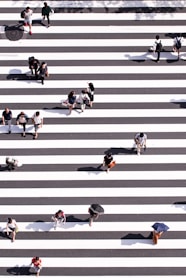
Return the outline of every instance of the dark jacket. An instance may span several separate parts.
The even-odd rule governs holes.
[[[51,6],[44,6],[42,9],[42,16],[48,15],[46,16],[48,16],[52,11],[50,7]]]

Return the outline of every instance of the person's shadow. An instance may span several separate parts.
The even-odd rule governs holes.
[[[31,75],[30,72],[23,73],[18,69],[14,69],[10,70],[10,71],[6,78],[8,80],[36,80],[36,79],[35,75]]]
[[[153,239],[153,233],[151,232],[150,231],[149,235],[145,236],[140,233],[130,233],[126,235],[121,238],[121,244],[124,245],[132,245],[137,243],[148,244],[153,243],[148,241]]]
[[[30,267],[28,266],[16,266],[14,267],[8,268],[7,271],[10,275],[30,275],[34,274],[30,271]]]

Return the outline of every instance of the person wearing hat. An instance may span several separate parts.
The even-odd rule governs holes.
[[[134,138],[135,143],[137,148],[137,154],[140,155],[141,150],[143,147],[145,151],[146,148],[146,145],[147,135],[144,133],[137,133]]]

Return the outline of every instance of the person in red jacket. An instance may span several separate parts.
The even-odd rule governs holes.
[[[40,258],[38,257],[33,257],[31,263],[31,267],[32,265],[36,273],[37,278],[38,277],[40,273],[40,271],[42,267],[42,262]]]

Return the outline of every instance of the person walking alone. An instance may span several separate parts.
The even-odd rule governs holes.
[[[180,50],[182,46],[183,40],[184,40],[182,36],[177,34],[177,35],[174,39],[173,47],[173,51],[178,53],[178,55],[177,59],[179,60],[180,56]]]
[[[65,224],[66,222],[66,218],[65,214],[62,210],[58,210],[55,214],[56,215],[52,216],[52,220],[54,221],[54,230],[56,230],[57,226],[57,225],[62,223]]]
[[[137,133],[134,138],[135,143],[137,148],[137,154],[140,155],[141,150],[143,147],[145,151],[146,149],[146,145],[147,135],[143,133]]]
[[[48,25],[47,27],[50,27],[50,13],[54,12],[53,11],[50,6],[48,6],[47,2],[44,2],[44,7],[42,9],[43,22],[45,19],[45,17],[47,17]]]
[[[104,156],[103,164],[101,165],[106,166],[107,170],[106,168],[107,174],[109,172],[111,168],[113,168],[116,164],[116,163],[113,159],[112,153],[109,153]]]
[[[157,55],[157,59],[156,62],[159,63],[160,59],[160,54],[162,50],[162,43],[160,39],[160,36],[158,35],[156,35],[155,39],[156,37],[156,39],[154,43],[153,48],[154,54],[156,51]]]
[[[31,261],[31,264],[29,265],[33,266],[35,272],[37,277],[38,277],[42,268],[42,262],[40,258],[38,257],[33,257]]]
[[[11,234],[12,240],[12,242],[14,242],[16,237],[16,234],[18,230],[18,227],[15,219],[9,218],[8,219],[6,227],[7,235],[8,237],[10,233]]]

